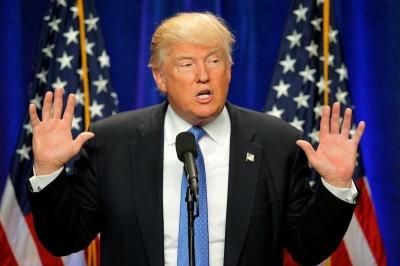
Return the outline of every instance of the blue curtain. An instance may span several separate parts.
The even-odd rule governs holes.
[[[111,59],[111,74],[114,87],[118,94],[122,111],[154,104],[162,100],[157,91],[148,67],[150,37],[156,26],[165,18],[179,11],[210,11],[221,16],[227,21],[237,40],[234,53],[233,77],[230,90],[229,100],[238,105],[257,110],[263,109],[278,51],[282,32],[290,4],[290,0],[279,1],[269,0],[238,0],[232,1],[212,0],[174,0],[170,1],[158,0],[94,0],[100,18],[107,48]],[[358,1],[337,0],[332,2],[344,49],[344,55],[348,67],[350,88],[358,119],[366,120],[367,128],[362,144],[366,169],[376,210],[388,257],[389,265],[400,265],[400,227],[395,225],[400,218],[400,138],[400,0]],[[28,103],[27,94],[29,83],[32,77],[32,68],[37,52],[37,44],[44,11],[48,0],[0,0],[0,98],[2,102],[0,106],[0,196],[4,185]]]

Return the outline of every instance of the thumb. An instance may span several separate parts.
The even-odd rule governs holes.
[[[78,153],[85,142],[94,137],[95,135],[94,133],[90,132],[81,132],[74,141],[74,149],[76,153]]]
[[[308,142],[304,140],[297,140],[296,143],[305,153],[309,162],[312,166],[314,165],[316,160],[315,157],[315,151],[311,144]]]

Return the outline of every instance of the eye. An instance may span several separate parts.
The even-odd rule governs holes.
[[[220,59],[218,58],[211,58],[207,60],[207,65],[210,67],[214,68],[219,66],[220,64]]]
[[[182,72],[187,72],[192,70],[194,66],[194,63],[193,62],[183,61],[178,64],[178,70]]]

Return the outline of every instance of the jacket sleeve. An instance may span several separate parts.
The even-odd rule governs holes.
[[[75,162],[75,166],[72,175],[67,175],[65,170],[52,182],[41,191],[35,193],[29,192],[29,199],[31,204],[35,228],[39,238],[44,245],[53,255],[60,256],[76,252],[86,247],[97,234],[100,230],[101,226],[100,222],[101,210],[97,187],[96,172],[96,164],[95,139],[88,142],[80,152],[80,158]]]
[[[312,192],[308,182],[309,169],[307,159],[303,151],[297,146],[290,174],[291,174],[288,191],[288,197],[287,206],[284,212],[285,217],[284,236],[284,243],[287,248],[296,261],[306,265],[318,264],[330,255],[338,246],[347,229],[352,217],[353,212],[356,205],[345,202],[341,200],[328,191],[320,182],[317,184],[314,192]]]

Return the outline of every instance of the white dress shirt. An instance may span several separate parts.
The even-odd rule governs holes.
[[[225,107],[219,116],[203,127],[207,134],[198,142],[204,158],[207,186],[208,219],[209,235],[209,259],[210,265],[223,265],[227,199],[229,164],[230,134],[231,128],[229,115]],[[181,189],[183,169],[183,163],[178,160],[175,147],[175,140],[177,135],[181,132],[189,130],[192,126],[177,115],[169,105],[168,107],[165,118],[164,129],[164,160],[163,191],[164,229],[164,249],[165,265],[177,265],[177,258]]]
[[[221,113],[212,121],[203,127],[207,134],[199,141],[199,145],[202,151],[205,165],[207,184],[208,218],[209,236],[209,260],[211,266],[223,265],[226,217],[227,198],[229,167],[229,156],[231,125],[229,115],[225,107]],[[164,129],[164,152],[163,175],[163,208],[164,230],[164,251],[165,265],[177,265],[177,258],[180,204],[181,187],[183,168],[183,163],[178,160],[175,147],[175,141],[176,135],[191,128],[191,125],[178,116],[169,105],[165,116]],[[351,188],[341,188],[335,187],[329,184],[321,178],[324,186],[334,195],[344,201],[351,203],[355,203],[355,199],[358,193],[353,181]],[[51,174],[43,176],[34,176],[29,179],[33,192],[38,192],[54,180],[61,172],[63,167]]]

